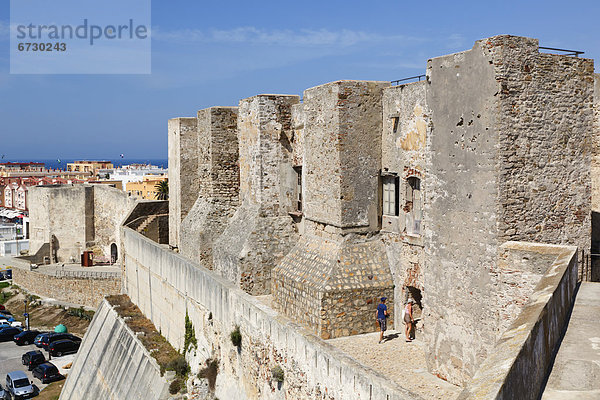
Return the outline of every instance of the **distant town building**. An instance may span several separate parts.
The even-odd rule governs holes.
[[[24,177],[0,177],[0,207],[17,210],[28,211],[28,188],[32,186],[49,185],[80,184],[85,181],[72,178],[73,179],[67,179],[59,177],[51,177],[45,176],[41,177],[28,176]]]
[[[104,179],[112,181],[121,181],[125,188],[129,182],[142,182],[145,176],[166,176],[168,170],[151,164],[131,164],[116,168],[108,168],[99,170],[98,174],[100,179]]]
[[[79,160],[72,163],[67,163],[67,171],[72,172],[77,172],[83,175],[76,177],[79,179],[85,179],[86,173],[90,173],[95,179],[101,169],[109,169],[113,168],[113,164],[109,161],[99,161]]]
[[[126,191],[135,196],[140,197],[147,200],[158,200],[158,193],[156,187],[159,183],[168,179],[166,175],[154,176],[156,175],[147,175],[149,176],[144,176],[142,182],[128,182],[126,185]]]
[[[11,176],[11,173],[18,172],[40,172],[45,170],[45,163],[29,162],[7,162],[5,163],[0,163],[0,177],[4,177]]]

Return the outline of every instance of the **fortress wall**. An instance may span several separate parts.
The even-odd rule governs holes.
[[[169,245],[178,247],[180,243],[181,223],[196,201],[199,190],[198,163],[198,143],[197,118],[175,118],[168,121],[169,195]]]
[[[168,385],[166,379],[161,376],[160,367],[126,324],[118,315],[107,301],[103,299],[85,335],[81,346],[73,362],[60,396],[61,400],[111,399],[118,400],[162,400],[168,398]]]
[[[506,326],[506,304],[498,304],[498,297],[510,298],[512,285],[496,276],[496,267],[501,264],[499,244],[507,240],[576,245],[586,251],[590,248],[591,158],[593,64],[591,60],[538,53],[538,40],[504,35],[478,41],[471,50],[428,60],[427,102],[432,112],[432,128],[425,186],[425,273],[424,277],[425,331],[428,344],[428,366],[431,371],[455,383],[463,383],[469,379],[488,354]],[[508,301],[521,306],[527,299],[519,296]]]
[[[319,398],[326,394],[331,399],[415,399],[419,397],[399,387],[377,373],[359,364],[319,338],[298,326],[216,274],[157,244],[128,228],[123,227],[126,252],[125,269],[127,276],[126,292],[175,348],[181,348],[184,340],[184,324],[186,311],[193,322],[199,342],[204,344],[203,349],[220,361],[216,395],[220,398],[263,399],[293,398],[301,400]],[[285,379],[281,387],[271,380],[271,369],[278,364],[284,369]],[[232,345],[229,334],[238,324],[242,333],[242,344],[240,351]]]

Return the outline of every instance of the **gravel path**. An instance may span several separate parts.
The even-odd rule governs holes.
[[[405,342],[403,332],[388,330],[386,334],[387,340],[378,345],[379,333],[373,333],[351,336],[328,340],[327,342],[337,347],[361,363],[366,365],[386,376],[404,388],[420,395],[425,399],[438,399],[442,400],[453,399],[460,393],[461,388],[438,378],[427,371],[425,360],[424,343],[418,339],[409,343]]]

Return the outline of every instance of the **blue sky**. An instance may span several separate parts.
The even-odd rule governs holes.
[[[247,1],[211,2],[186,0],[154,1],[152,5],[152,75],[9,75],[9,3],[3,0],[0,4],[0,152],[10,159],[71,158],[116,158],[123,152],[127,158],[167,158],[167,120],[174,117],[195,115],[196,110],[214,105],[237,105],[239,99],[262,93],[300,94],[308,87],[339,79],[392,80],[425,73],[426,59],[471,48],[475,40],[498,34],[510,34],[537,37],[543,46],[583,50],[586,57],[600,60],[600,1],[504,1],[500,2],[452,1],[409,2],[403,1]]]

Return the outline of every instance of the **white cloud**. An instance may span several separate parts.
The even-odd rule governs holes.
[[[184,42],[188,41],[210,43],[233,43],[263,45],[275,45],[291,47],[328,47],[335,46],[346,47],[358,44],[373,43],[393,42],[399,45],[423,41],[417,38],[401,35],[384,35],[360,31],[345,30],[333,31],[326,29],[276,30],[269,30],[252,27],[240,27],[227,30],[220,30],[214,29],[206,31],[195,29],[164,31],[154,26],[152,33],[153,39],[161,41],[177,41]]]

